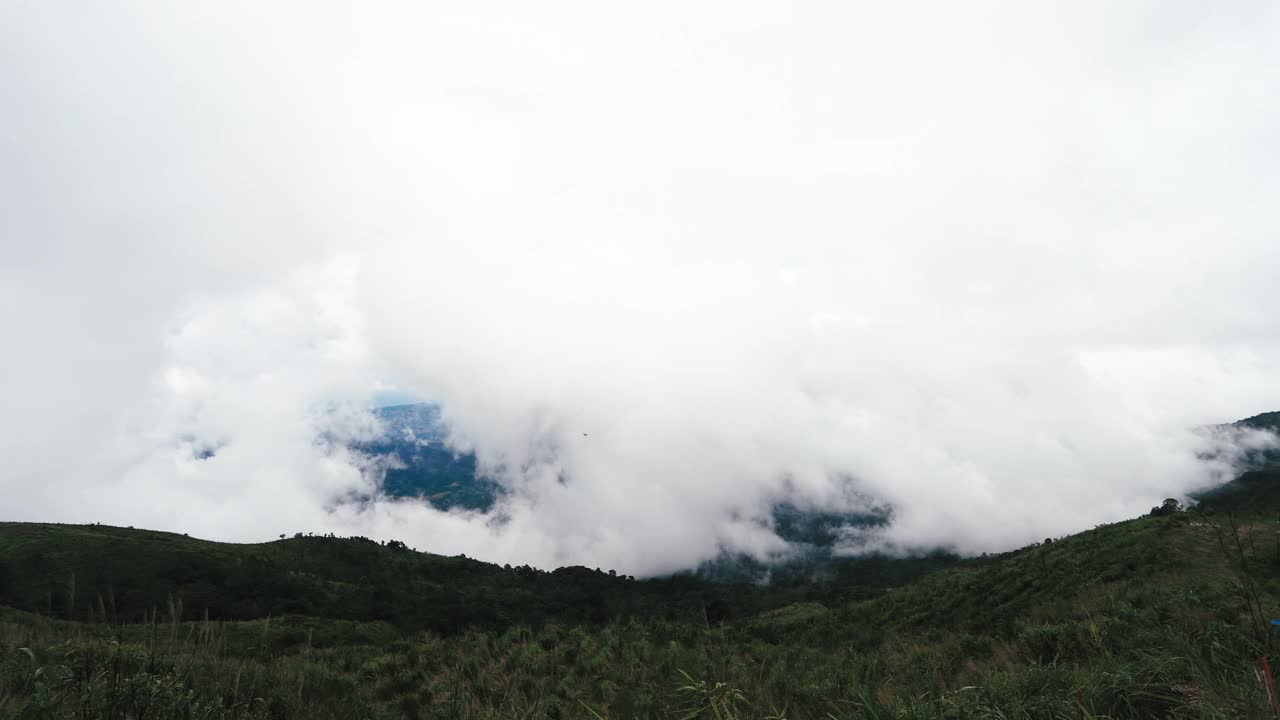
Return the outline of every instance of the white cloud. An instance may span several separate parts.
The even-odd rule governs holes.
[[[1278,80],[1280,21],[1270,4],[1193,5],[1080,3],[1059,7],[743,3],[651,5],[632,11],[586,3],[466,5],[224,4],[202,8],[125,1],[93,11],[27,4],[0,9],[0,329],[11,342],[0,363],[0,482],[9,518],[127,522],[243,540],[304,528],[400,537],[421,548],[536,564],[576,562],[647,573],[691,563],[725,544],[766,553],[779,541],[753,521],[774,501],[852,509],[864,492],[896,506],[887,541],[901,547],[946,543],[967,551],[998,549],[1128,516],[1213,479],[1191,427],[1280,407],[1275,377],[1280,341],[1267,309],[1275,306]],[[415,503],[341,504],[344,493],[368,490],[360,459],[314,436],[361,437],[370,419],[350,409],[384,383],[442,401],[460,447],[471,448],[514,489],[504,519],[440,513]]]

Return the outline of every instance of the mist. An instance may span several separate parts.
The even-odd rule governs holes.
[[[1203,427],[1278,408],[1280,225],[1280,11],[1272,4],[1075,3],[1058,8],[944,4],[650,3],[632,10],[589,4],[274,3],[184,7],[162,2],[113,2],[89,8],[13,2],[0,9],[0,450],[0,519],[134,525],[244,542],[305,530],[401,539],[422,550],[539,566],[584,564],[644,575],[687,568],[724,550],[766,557],[787,551],[768,519],[775,503],[852,512],[887,503],[894,521],[846,550],[991,552],[1121,519],[1230,478],[1240,452],[1276,442],[1267,434],[1204,432]],[[351,449],[381,431],[368,406],[378,391],[439,402],[456,451],[469,452],[509,491],[491,513],[440,512],[420,501],[378,496],[379,462]]]

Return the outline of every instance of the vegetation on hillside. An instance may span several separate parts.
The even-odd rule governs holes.
[[[857,582],[810,583],[804,577],[760,587],[738,583],[710,583],[688,574],[642,581],[608,570],[566,566],[549,572],[526,566],[500,566],[471,559],[416,552],[400,542],[301,534],[262,544],[216,543],[173,534],[96,525],[85,526],[0,523],[0,604],[61,619],[119,624],[138,622],[181,599],[181,621],[211,616],[225,621],[294,615],[386,622],[405,632],[430,631],[447,636],[469,630],[501,630],[514,625],[602,623],[617,618],[655,618],[683,622],[716,621],[747,617],[791,602],[818,601],[830,604],[856,597],[868,597],[952,560],[865,558],[848,561],[845,573],[858,573]]]
[[[169,534],[98,526],[0,525],[0,618],[0,718],[716,718],[1017,718],[1280,717],[1273,682],[1280,585],[1280,473],[1274,466],[1253,471],[1189,511],[1162,512],[995,556],[966,560],[864,560],[863,573],[819,582],[758,586],[708,583],[692,576],[640,581],[582,567],[544,572],[417,553],[398,544],[302,535],[260,545],[228,545]]]

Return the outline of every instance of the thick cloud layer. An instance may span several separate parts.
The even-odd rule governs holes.
[[[998,549],[1129,516],[1230,473],[1230,452],[1197,460],[1209,446],[1269,443],[1268,437],[1208,438],[1192,428],[1280,407],[1280,331],[1270,316],[1279,299],[1280,13],[1272,4],[1075,3],[1060,7],[750,3],[651,3],[629,10],[595,4],[247,4],[119,3],[72,9],[53,3],[11,3],[0,10],[0,385],[0,508],[7,519],[118,522],[244,541],[302,529],[401,538],[421,548],[538,565],[584,563],[644,574],[686,566],[727,547],[765,554],[784,549],[764,520],[772,502],[854,511],[876,501],[894,506],[894,524],[877,537],[850,537],[850,547]],[[345,446],[378,431],[363,404],[384,386],[442,402],[454,439],[513,490],[493,515],[444,514],[412,501],[376,500],[377,467]]]

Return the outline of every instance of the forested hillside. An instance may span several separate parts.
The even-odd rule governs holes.
[[[791,583],[766,588],[701,581],[687,574],[642,581],[599,568],[563,567],[550,572],[526,566],[499,566],[463,557],[448,557],[417,552],[395,540],[382,544],[363,538],[303,535],[261,544],[216,543],[173,534],[112,527],[0,523],[0,604],[68,620],[135,622],[173,602],[181,602],[181,619],[243,620],[290,614],[387,622],[406,632],[429,631],[452,635],[468,629],[502,629],[515,624],[603,622],[618,617],[658,617],[675,620],[742,617],[791,601],[829,599],[842,592],[872,592],[887,583],[922,573],[929,565],[910,561],[865,559],[860,564],[892,569],[890,574],[868,572],[858,585]]]

